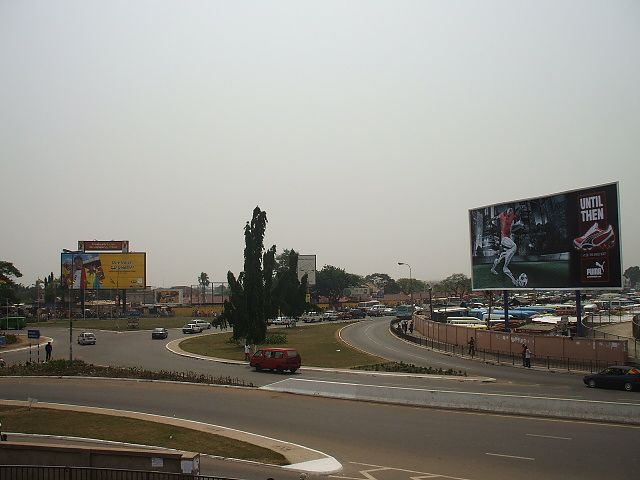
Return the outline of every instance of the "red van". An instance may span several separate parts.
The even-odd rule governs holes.
[[[293,374],[301,365],[301,356],[295,349],[289,348],[264,348],[257,351],[252,357],[250,361],[250,366],[255,367],[256,371],[265,369],[274,370],[281,372],[288,370]]]

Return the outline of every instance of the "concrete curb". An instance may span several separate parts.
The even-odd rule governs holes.
[[[96,414],[126,417],[140,420],[172,425],[231,438],[272,450],[282,455],[291,463],[281,468],[317,473],[329,474],[338,472],[342,470],[342,466],[334,457],[319,451],[290,442],[284,441],[253,433],[222,426],[197,421],[146,413],[87,406],[41,402],[10,400],[0,400],[0,405],[5,405],[35,408],[44,408],[65,411],[73,411]],[[144,446],[150,448],[158,448],[163,449],[163,447]]]

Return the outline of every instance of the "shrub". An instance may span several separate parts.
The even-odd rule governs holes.
[[[264,342],[261,342],[265,345],[275,345],[286,344],[287,342],[287,335],[283,333],[275,333],[273,334],[268,334],[265,338]]]
[[[359,366],[353,368],[368,371],[397,372],[402,373],[434,374],[441,375],[468,376],[466,372],[452,369],[443,370],[442,368],[424,367],[420,367],[413,364],[406,364],[403,362],[387,362],[387,363]]]

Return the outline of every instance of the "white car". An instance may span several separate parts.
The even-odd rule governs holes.
[[[203,331],[203,327],[195,323],[191,322],[182,327],[182,331],[184,334],[191,333],[200,333]]]
[[[96,337],[94,333],[90,332],[84,332],[79,334],[77,341],[79,345],[95,345],[96,343]]]
[[[198,319],[194,319],[189,322],[195,324],[199,326],[204,330],[205,329],[211,329],[211,323],[203,320]]]
[[[270,320],[270,324],[273,325],[295,326],[296,322],[297,321],[293,318],[289,317],[277,317],[277,318]]]

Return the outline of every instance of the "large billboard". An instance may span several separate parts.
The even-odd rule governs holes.
[[[146,254],[142,252],[138,253],[95,253],[71,252],[61,254],[61,276],[63,285],[67,285],[73,289],[141,289],[146,288]]]
[[[159,304],[183,304],[183,291],[179,289],[159,289],[155,291],[155,302]]]
[[[314,286],[316,283],[316,255],[298,255],[297,276],[300,281],[305,274],[309,275],[308,276],[308,286]]]
[[[614,183],[525,200],[521,200],[469,210],[472,274],[472,290],[555,289],[609,289],[622,287],[618,183]]]

